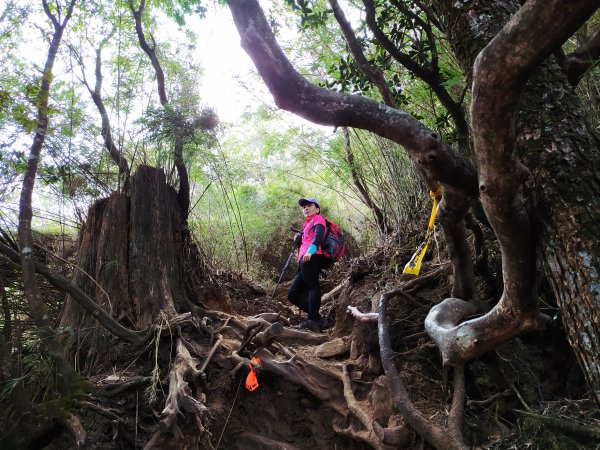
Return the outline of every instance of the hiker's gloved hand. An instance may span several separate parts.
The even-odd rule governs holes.
[[[302,239],[302,235],[301,233],[297,233],[294,239],[294,243],[295,247],[300,247]]]

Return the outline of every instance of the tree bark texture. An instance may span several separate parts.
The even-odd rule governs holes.
[[[175,315],[176,311],[181,311],[187,303],[187,296],[185,292],[183,262],[183,237],[176,191],[168,185],[163,170],[141,165],[137,171],[132,184],[130,222],[129,251],[129,268],[131,293],[131,299],[135,308],[136,326],[143,328],[151,324],[160,310],[165,310],[169,316]]]
[[[119,167],[119,173],[125,177],[125,186],[128,186],[130,173],[129,166],[127,161],[113,139],[110,123],[110,119],[102,98],[102,83],[103,79],[101,67],[102,67],[102,45],[96,51],[95,80],[93,91],[87,83],[85,83],[96,106],[101,117],[102,126],[101,131],[105,146],[114,163]]]
[[[131,186],[131,197],[116,192],[106,199],[99,200],[90,209],[85,226],[81,230],[77,264],[72,281],[101,307],[118,320],[138,330],[144,330],[154,322],[161,310],[169,317],[174,317],[177,311],[188,310],[189,304],[184,283],[182,231],[176,191],[168,185],[163,170],[141,165],[133,176]],[[68,295],[60,326],[80,329],[91,316]],[[102,352],[108,342],[91,333],[85,348]]]
[[[128,299],[129,284],[128,273],[128,243],[127,239],[128,217],[128,202],[125,196],[116,192],[107,198],[98,201],[90,207],[86,222],[80,230],[77,257],[71,282],[91,298],[95,300],[96,304],[114,318],[121,321],[125,319],[128,324],[135,324],[135,312]],[[92,317],[71,295],[67,295],[60,325],[75,330],[91,330],[78,336],[79,345],[88,349],[88,353],[103,354],[107,347],[109,336],[96,326]]]
[[[39,93],[37,99],[37,124],[27,163],[20,197],[18,231],[20,259],[23,277],[23,284],[25,296],[39,336],[53,363],[57,374],[56,379],[58,389],[62,392],[67,392],[72,389],[74,382],[79,376],[60,354],[59,342],[53,332],[53,326],[45,304],[41,296],[36,277],[35,259],[33,249],[34,245],[31,224],[33,215],[32,210],[32,199],[39,162],[49,123],[49,107],[50,89],[54,64],[66,25],[70,19],[75,5],[75,0],[70,1],[65,13],[64,20],[60,21],[61,8],[57,8],[55,16],[51,10],[48,3],[44,0],[43,5],[46,15],[53,25],[53,32],[41,80]]]
[[[135,20],[135,24],[136,32],[140,46],[148,56],[154,69],[157,81],[157,86],[160,102],[163,107],[169,106],[169,100],[166,92],[165,79],[165,75],[163,69],[156,52],[157,48],[153,37],[151,35],[152,45],[148,43],[144,33],[142,19],[145,7],[145,0],[141,0],[139,8],[135,11],[132,0],[130,0],[129,5]],[[190,200],[190,192],[189,175],[183,159],[184,142],[181,135],[174,136],[173,148],[174,163],[178,173],[179,179],[179,185],[178,198],[180,213],[180,219],[182,227],[187,231],[187,219],[189,214]]]
[[[497,198],[484,207],[501,241],[503,234],[509,237],[510,259],[517,261],[529,253],[527,267],[505,272],[505,285],[512,286],[527,272],[532,307],[536,307],[534,296],[536,254],[553,289],[570,342],[578,357],[596,400],[600,401],[600,255],[600,233],[597,223],[600,213],[599,141],[593,130],[587,127],[579,101],[554,58],[550,57],[531,77],[520,98],[513,133],[510,125],[504,126],[511,134],[492,145],[486,159],[479,161],[479,166],[488,165],[489,171],[480,173],[480,185],[487,184],[489,194],[489,181],[517,183],[513,188],[520,191],[518,204],[504,203]],[[511,58],[518,53],[520,57],[538,52],[545,46],[547,55],[568,36],[567,32],[550,42],[546,31],[550,26],[557,31],[556,21],[562,24],[582,19],[574,9],[581,5],[584,15],[598,7],[594,2],[527,2],[512,29],[514,36],[505,31],[503,49],[497,41],[494,51],[475,65],[475,59],[484,44],[497,34],[499,28],[509,19],[508,11],[517,12],[521,6],[515,1],[505,1],[503,8],[493,1],[466,2],[459,7],[452,1],[438,1],[445,22],[451,24],[448,35],[467,74],[474,65],[473,77],[487,77],[486,89],[474,93],[484,105],[497,105],[479,110],[476,119],[486,121],[493,119],[498,126],[510,114],[496,97],[508,98],[518,79],[529,76],[530,68],[506,81],[508,63],[515,66]],[[503,161],[494,162],[494,154],[509,146],[515,147],[511,157],[502,161],[518,160],[525,164],[519,171],[522,175],[521,180],[516,179],[514,170],[502,169]],[[517,221],[509,220],[510,213],[519,210],[522,218],[529,218],[530,230],[525,232],[508,231]],[[494,62],[506,53],[506,60]],[[489,116],[478,114],[487,108]],[[496,215],[505,225],[493,220]],[[531,238],[517,240],[518,236]]]

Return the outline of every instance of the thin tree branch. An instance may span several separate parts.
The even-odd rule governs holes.
[[[242,47],[247,51],[272,94],[278,106],[318,124],[336,126],[347,126],[366,129],[389,139],[403,146],[427,180],[451,185],[457,190],[468,196],[476,196],[476,173],[467,161],[451,150],[434,132],[406,113],[383,106],[378,102],[359,96],[330,91],[318,87],[310,83],[295,70],[280,48],[260,7],[255,0],[230,0],[228,4],[242,40]]]
[[[376,19],[375,5],[373,0],[363,0],[366,10],[366,17],[367,23],[373,34],[378,41],[389,54],[404,67],[429,86],[442,104],[451,115],[456,126],[457,132],[460,138],[460,143],[461,148],[467,149],[469,132],[464,110],[460,104],[454,101],[443,85],[443,80],[437,67],[437,63],[433,61],[430,68],[421,65],[415,61],[408,55],[400,51],[385,34],[378,25]]]
[[[372,198],[368,189],[361,179],[357,171],[353,151],[351,146],[349,132],[347,127],[343,127],[347,160],[353,181],[361,196],[364,202],[372,211],[380,231],[385,234],[393,230],[389,226],[382,211]]]
[[[46,0],[43,0],[43,6],[47,16],[52,21],[54,29],[46,60],[37,101],[37,124],[33,142],[31,146],[21,192],[18,231],[20,252],[25,294],[33,317],[42,335],[48,338],[48,346],[57,347],[50,334],[52,324],[35,279],[35,268],[33,252],[33,238],[31,228],[32,216],[32,199],[36,176],[42,148],[45,140],[49,121],[49,99],[53,68],[66,25],[72,14],[76,0],[72,0],[69,4],[67,13],[62,23],[52,14]],[[53,352],[58,349],[54,348]]]
[[[42,263],[35,261],[35,269],[51,283],[58,288],[70,294],[73,299],[93,317],[95,317],[102,326],[113,335],[129,343],[136,345],[140,345],[147,341],[151,334],[150,330],[135,331],[127,329],[117,322],[84,292],[61,275],[54,272]],[[14,268],[18,268],[17,260],[18,254],[7,245],[0,243],[0,251],[6,258],[7,263]]]
[[[349,48],[360,70],[378,89],[383,99],[385,104],[393,108],[398,108],[389,89],[389,87],[382,71],[370,64],[367,60],[353,30],[337,0],[328,0],[333,12],[335,18],[339,24]]]
[[[129,0],[129,5],[135,20],[135,25],[136,31],[140,45],[149,58],[155,71],[160,102],[164,108],[170,103],[166,93],[164,72],[156,54],[156,42],[151,35],[152,46],[149,45],[145,37],[142,20],[145,6],[145,0],[141,0],[140,6],[136,11],[133,5],[133,0]],[[183,150],[184,144],[183,137],[175,129],[174,142],[174,163],[178,173],[179,182],[178,201],[180,211],[180,220],[183,228],[187,231],[187,220],[189,215],[190,201],[190,188],[188,172],[183,160]]]
[[[135,20],[135,25],[136,31],[140,45],[149,58],[154,69],[157,79],[158,92],[160,101],[163,106],[168,103],[165,87],[165,76],[156,54],[156,47],[153,37],[151,37],[152,42],[152,46],[149,45],[146,39],[143,29],[142,18],[145,6],[145,0],[141,0],[139,8],[136,10],[133,4],[133,0],[129,0],[129,6]]]
[[[82,65],[83,83],[87,88],[100,114],[102,123],[101,134],[104,140],[105,146],[114,163],[118,166],[119,172],[125,176],[125,188],[127,188],[129,182],[130,174],[129,166],[127,160],[123,157],[122,153],[115,143],[112,134],[109,117],[101,95],[103,77],[101,68],[102,64],[102,44],[95,51],[96,55],[95,64],[95,84],[93,90],[86,80]]]

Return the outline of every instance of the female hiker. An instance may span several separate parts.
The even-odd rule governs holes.
[[[321,292],[319,282],[319,276],[321,269],[326,267],[326,262],[322,253],[321,245],[325,234],[326,221],[320,214],[320,204],[313,198],[302,198],[297,202],[302,208],[305,219],[302,232],[296,239],[298,250],[298,259],[299,267],[288,293],[288,300],[308,314],[308,318],[299,324],[297,328],[318,332],[322,331],[326,326],[325,319],[320,317],[319,310],[321,303]]]

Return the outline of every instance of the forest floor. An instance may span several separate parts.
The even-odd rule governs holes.
[[[183,327],[174,333],[188,342],[190,351],[201,362],[208,357],[218,335],[221,343],[201,377],[185,379],[197,401],[208,409],[202,420],[182,410],[167,433],[159,433],[161,414],[169,397],[169,369],[172,365],[175,342],[166,332],[149,347],[137,350],[117,343],[88,377],[96,387],[93,392],[77,400],[72,410],[87,435],[83,449],[199,448],[205,449],[372,449],[360,436],[362,424],[340,402],[341,381],[331,381],[331,374],[348,370],[357,405],[384,426],[397,427],[404,423],[381,388],[385,383],[379,355],[376,323],[357,323],[347,309],[350,305],[365,313],[374,312],[382,293],[400,287],[404,293],[392,301],[388,311],[395,364],[414,404],[427,418],[443,426],[447,419],[452,390],[443,381],[449,378],[442,367],[439,352],[424,331],[424,319],[431,307],[450,295],[451,269],[442,259],[425,261],[420,277],[404,279],[398,262],[409,259],[411,248],[398,250],[391,246],[339,265],[322,281],[323,295],[321,311],[333,326],[321,333],[299,331],[286,341],[269,344],[267,349],[282,366],[286,361],[302,372],[277,373],[257,368],[258,388],[251,392],[243,386],[250,370],[247,365],[236,365],[231,356],[243,340],[243,327],[265,314],[271,291],[263,290],[238,277],[220,285],[220,291],[204,295],[205,315],[202,329]],[[600,425],[600,413],[586,395],[585,382],[559,323],[541,334],[523,336],[466,365],[467,394],[463,430],[467,445],[480,449],[599,449],[593,433]],[[286,300],[289,280],[280,285],[271,305],[287,330],[304,318]],[[35,448],[56,449],[77,448],[70,433],[58,429],[57,435],[34,444]],[[401,443],[394,448],[426,449],[432,448],[408,427]],[[481,298],[493,300],[499,289],[481,286]],[[239,356],[250,357],[253,352],[250,346]],[[311,370],[323,377],[306,375]]]

